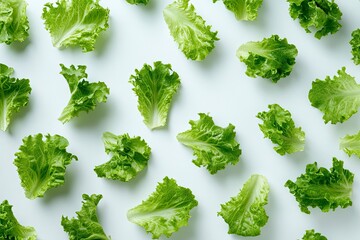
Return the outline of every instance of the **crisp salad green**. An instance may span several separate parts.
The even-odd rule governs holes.
[[[302,239],[303,240],[327,240],[327,238],[319,233],[315,232],[315,230],[313,229],[311,230],[306,230],[306,232]]]
[[[349,43],[350,43],[351,47],[352,59],[355,64],[358,65],[360,64],[360,28],[359,28],[355,30],[351,33],[351,39]]]
[[[135,5],[144,4],[142,5],[147,5],[148,4],[150,0],[125,0],[129,3]]]
[[[340,139],[340,146],[339,144],[340,149],[350,156],[353,155],[355,155],[360,158],[360,130],[359,132],[353,135],[347,135]]]
[[[221,0],[226,7],[229,10],[234,13],[235,16],[237,20],[253,21],[256,19],[258,15],[258,11],[261,6],[263,2],[263,0]],[[220,0],[213,0],[213,2],[220,1]]]

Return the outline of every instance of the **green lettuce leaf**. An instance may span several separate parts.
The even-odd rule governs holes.
[[[260,129],[263,133],[265,138],[269,138],[274,144],[278,144],[274,148],[275,151],[281,155],[289,154],[305,150],[304,149],[305,141],[305,133],[301,129],[301,127],[295,127],[295,123],[291,117],[291,113],[283,108],[277,104],[273,104],[268,106],[269,110],[268,112],[261,112],[257,114],[257,118],[263,120],[263,124],[259,124]]]
[[[355,155],[360,158],[360,130],[357,134],[353,135],[347,135],[344,137],[340,139],[340,149],[350,156],[353,155]]]
[[[312,230],[306,230],[306,232],[302,239],[303,240],[327,240],[327,238],[319,233],[315,232],[313,228]]]
[[[135,5],[144,4],[142,5],[147,5],[148,4],[150,0],[125,0],[129,3]]]
[[[335,33],[341,28],[341,24],[338,22],[341,20],[342,14],[337,4],[332,0],[286,0],[290,3],[289,9],[290,15],[294,20],[299,18],[300,25],[304,28],[306,32],[310,33],[312,28],[316,30],[315,37],[319,39],[324,36]]]
[[[106,163],[95,167],[94,171],[97,173],[98,177],[104,177],[109,179],[118,180],[126,182],[132,179],[147,166],[150,157],[151,149],[144,140],[139,137],[130,138],[128,134],[117,136],[109,132],[105,132],[103,135],[103,140],[105,147],[105,151],[112,154],[112,158]]]
[[[127,214],[127,217],[129,221],[143,227],[146,231],[151,233],[153,239],[159,239],[162,234],[169,238],[173,233],[177,231],[182,227],[187,225],[190,217],[190,210],[198,205],[198,203],[190,189],[178,186],[175,180],[165,177],[161,183],[156,187],[156,191],[151,194],[147,200],[145,200],[139,205],[129,210]]]
[[[159,61],[154,63],[154,68],[147,64],[145,64],[141,70],[135,70],[136,74],[131,76],[129,82],[134,86],[133,90],[138,97],[138,108],[148,128],[153,129],[165,126],[173,97],[177,91],[180,85],[179,75],[171,69],[171,64],[164,64]]]
[[[83,52],[93,51],[95,47],[95,43],[100,33],[108,28],[109,9],[106,9],[99,5],[99,0],[58,0],[55,4],[49,3],[45,4],[42,15],[45,22],[45,27],[51,34],[53,45],[58,48],[73,46],[77,46],[81,47]]]
[[[306,173],[299,176],[295,182],[289,180],[285,183],[285,187],[289,187],[290,193],[294,195],[299,204],[301,211],[305,213],[310,214],[308,207],[319,207],[323,212],[327,212],[331,209],[334,210],[338,207],[345,208],[352,205],[351,197],[354,174],[348,170],[343,168],[343,161],[333,158],[333,167],[329,170],[322,167],[318,168],[316,163],[306,165]]]
[[[26,13],[27,4],[25,0],[1,0],[0,3],[0,43],[5,43],[9,45],[15,41],[22,42],[26,40],[29,35],[29,24],[28,19]]]
[[[7,128],[16,113],[20,111],[20,109],[27,105],[29,101],[29,96],[31,92],[30,84],[28,79],[19,79],[11,77],[13,73],[13,68],[8,67],[4,64],[0,64],[0,129],[5,132]]]
[[[66,166],[70,164],[73,159],[77,160],[77,157],[67,152],[66,148],[69,144],[67,140],[63,137],[58,135],[46,135],[43,141],[43,134],[35,134],[37,135],[25,137],[23,140],[23,145],[20,146],[19,151],[15,155],[14,165],[17,167],[22,187],[24,188],[26,197],[30,199],[34,199],[38,197],[42,197],[47,190],[64,184],[66,168]]]
[[[64,77],[67,81],[71,92],[71,97],[67,105],[64,109],[59,119],[63,123],[69,122],[73,118],[79,115],[79,113],[84,111],[87,112],[94,110],[98,103],[106,102],[110,90],[104,82],[90,83],[86,80],[88,76],[85,71],[86,71],[86,66],[80,65],[77,68],[72,64],[69,69],[62,64],[60,64],[62,71],[60,72]]]
[[[32,227],[25,227],[20,224],[15,217],[12,210],[12,205],[9,204],[7,200],[4,200],[0,205],[0,239],[5,240],[35,240],[37,239],[37,235],[35,229]]]
[[[189,59],[199,61],[203,60],[215,47],[215,41],[219,40],[217,37],[217,32],[211,32],[211,26],[206,25],[206,24],[202,17],[196,14],[194,6],[191,4],[189,4],[189,0],[177,0],[170,4],[164,9],[163,13],[165,21],[168,26],[170,33],[179,47],[179,48],[185,55]]]
[[[276,83],[280,79],[290,75],[291,72],[295,63],[295,59],[298,53],[296,46],[288,43],[286,38],[280,39],[278,35],[273,35],[269,38],[265,38],[261,41],[255,42],[248,42],[244,44],[239,47],[236,54],[240,61],[245,63],[247,67],[246,74],[251,77],[255,77],[257,76],[269,79]]]
[[[311,105],[323,112],[324,114],[323,118],[325,123],[331,122],[332,124],[341,123],[345,121],[358,111],[358,109],[360,106],[360,85],[356,83],[355,78],[346,73],[346,68],[344,67],[338,71],[338,76],[334,76],[332,80],[328,75],[324,80],[317,79],[312,83],[312,87],[308,95]]]
[[[255,174],[251,176],[245,184],[240,192],[236,197],[232,197],[231,200],[224,204],[221,204],[221,210],[218,214],[228,223],[229,227],[228,234],[235,234],[243,236],[258,236],[261,232],[261,228],[268,222],[268,217],[265,211],[264,207],[268,202],[268,195],[270,188],[267,179],[263,176]]]
[[[352,49],[351,52],[353,57],[352,58],[352,59],[356,65],[359,65],[360,63],[360,29],[357,29],[352,32],[351,37],[352,37],[349,43],[350,43]]]
[[[98,220],[97,211],[97,206],[99,202],[102,198],[101,194],[98,195],[94,194],[90,196],[86,194],[82,195],[83,200],[83,204],[80,211],[76,212],[77,218],[70,218],[62,216],[61,224],[63,227],[64,231],[68,233],[70,240],[109,240],[110,238],[105,233],[101,225]]]
[[[222,0],[227,9],[234,13],[237,20],[239,20],[252,21],[256,19],[258,15],[258,11],[262,4],[263,0]],[[213,0],[213,2],[220,1],[218,0]]]
[[[177,140],[186,146],[190,147],[194,150],[194,154],[198,157],[192,162],[198,166],[205,166],[210,173],[214,174],[218,171],[224,169],[228,163],[235,165],[240,159],[241,151],[239,143],[235,139],[236,134],[234,130],[235,128],[231,123],[225,128],[220,127],[215,125],[212,117],[203,113],[199,113],[200,119],[197,121],[190,120],[191,129],[177,135]]]

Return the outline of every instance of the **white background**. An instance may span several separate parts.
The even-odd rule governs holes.
[[[347,72],[360,80],[360,69],[351,62],[350,33],[360,26],[360,2],[356,0],[342,0],[337,2],[343,14],[342,27],[339,32],[319,40],[304,31],[297,22],[291,19],[288,12],[288,3],[284,0],[264,0],[257,20],[253,22],[238,22],[220,1],[215,4],[210,0],[192,1],[197,11],[213,29],[219,31],[215,50],[202,62],[187,60],[170,35],[162,15],[162,10],[170,1],[152,0],[147,7],[129,5],[123,0],[102,0],[101,5],[110,9],[110,28],[99,37],[95,52],[83,53],[78,48],[59,50],[52,46],[49,33],[45,30],[41,16],[44,0],[28,0],[28,15],[30,23],[30,39],[24,44],[0,45],[0,62],[14,68],[16,78],[30,78],[32,89],[29,106],[18,114],[7,132],[0,133],[0,201],[7,199],[13,206],[14,213],[21,224],[35,226],[40,240],[62,240],[68,238],[60,223],[62,215],[72,217],[81,207],[81,194],[102,193],[103,197],[98,206],[99,218],[106,233],[114,239],[138,240],[151,239],[142,228],[127,221],[127,210],[137,205],[155,190],[156,185],[166,176],[176,179],[178,184],[191,189],[199,202],[198,207],[192,210],[189,225],[181,229],[170,238],[174,240],[223,240],[244,238],[227,234],[228,226],[217,213],[220,209],[220,205],[238,193],[244,182],[254,173],[262,174],[268,178],[271,188],[266,209],[269,219],[260,236],[252,239],[281,240],[300,239],[307,229],[313,229],[334,240],[356,240],[359,235],[360,206],[359,185],[360,160],[355,157],[349,157],[339,149],[339,138],[347,134],[354,134],[360,130],[360,114],[356,114],[343,124],[324,124],[321,112],[311,106],[307,96],[313,80],[335,75],[342,66],[347,66]],[[13,160],[24,136],[37,133],[59,134],[70,140],[68,151],[78,156],[79,160],[68,166],[65,184],[47,192],[43,198],[30,200],[25,197]],[[317,161],[319,165],[330,168],[333,156],[345,161],[345,167],[355,173],[352,198],[354,206],[326,213],[314,208],[309,215],[301,212],[295,199],[283,185],[289,179],[294,180],[304,171],[307,164]],[[205,168],[198,168],[192,162],[192,150],[180,144],[176,139],[177,134],[190,128],[188,121],[192,119],[197,120],[199,112],[210,113],[217,125],[224,127],[231,123],[236,126],[237,138],[243,151],[239,163],[211,176]],[[173,69],[181,76],[182,85],[174,100],[169,116],[168,128],[151,131],[143,124],[141,116],[137,109],[137,99],[128,80],[135,69],[159,60],[172,64]],[[278,34],[297,46],[299,52],[292,74],[275,84],[268,79],[250,78],[245,75],[246,66],[234,56],[238,47],[248,41],[258,41],[273,34]],[[132,136],[142,136],[153,150],[148,168],[132,181],[127,183],[97,178],[93,170],[94,166],[108,161],[110,157],[105,154],[101,136],[104,131],[110,131],[116,134],[128,133]],[[96,110],[88,114],[83,114],[64,125],[57,119],[66,105],[70,95],[66,81],[60,74],[60,64],[88,65],[89,81],[104,81],[111,88],[107,104],[100,104]],[[267,110],[267,104],[277,103],[290,111],[297,126],[301,126],[306,134],[306,151],[282,157],[276,153],[270,140],[264,138],[258,127],[260,121],[255,116],[258,112]]]

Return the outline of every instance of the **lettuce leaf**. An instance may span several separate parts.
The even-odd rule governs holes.
[[[101,165],[95,167],[94,171],[97,173],[98,177],[104,177],[109,179],[118,180],[126,182],[132,179],[147,166],[150,157],[151,149],[144,140],[139,137],[135,137],[131,138],[128,134],[117,136],[109,132],[105,132],[103,135],[103,140],[105,147],[106,153],[112,153],[112,158],[108,162]]]
[[[4,200],[0,205],[0,239],[9,240],[35,240],[37,239],[37,235],[35,229],[32,227],[25,227],[20,224],[15,217],[12,210],[12,205],[9,204],[7,200]]]
[[[360,29],[357,29],[352,32],[351,37],[352,37],[349,43],[350,43],[351,47],[352,59],[355,64],[358,65],[360,64]]]
[[[328,75],[324,80],[317,79],[312,83],[312,87],[308,95],[311,105],[317,108],[324,113],[323,118],[325,123],[331,122],[332,124],[341,123],[345,121],[358,111],[358,109],[360,106],[360,84],[356,84],[355,78],[346,73],[346,68],[344,67],[338,71],[338,76],[334,76],[332,80]]]
[[[268,217],[263,206],[268,203],[268,195],[270,188],[267,180],[263,175],[253,174],[247,181],[240,192],[236,197],[232,197],[231,200],[224,204],[221,204],[221,211],[217,214],[222,217],[229,226],[228,234],[235,234],[243,236],[257,236],[261,234],[261,228],[268,222]]]
[[[97,206],[102,197],[101,193],[100,195],[94,194],[90,196],[86,194],[82,195],[83,200],[83,204],[80,211],[76,212],[77,218],[70,218],[62,216],[61,224],[63,227],[64,231],[68,233],[70,240],[89,240],[93,239],[100,240],[109,240],[111,237],[107,237],[101,225],[98,220],[97,211]]]
[[[109,26],[108,24],[109,14],[109,9],[106,9],[99,5],[99,0],[58,0],[56,4],[46,3],[41,17],[45,20],[45,27],[51,34],[53,45],[58,48],[73,46],[77,46],[81,47],[83,52],[94,51],[96,40],[101,32],[106,30]]]
[[[227,9],[234,13],[237,20],[239,20],[252,21],[256,19],[258,15],[258,11],[262,4],[263,0],[222,0]],[[218,0],[213,0],[213,2],[220,1]]]
[[[84,111],[87,112],[94,110],[98,103],[106,102],[110,90],[104,82],[90,83],[86,80],[88,76],[85,71],[86,71],[86,66],[80,65],[77,68],[72,64],[69,69],[62,64],[60,64],[62,71],[60,72],[64,77],[67,81],[71,92],[71,97],[67,105],[62,112],[59,120],[63,123],[69,122],[73,118],[79,115],[79,113]]]
[[[19,79],[11,77],[14,71],[13,69],[3,64],[0,64],[0,129],[5,132],[7,128],[16,113],[20,111],[20,109],[27,105],[29,101],[29,96],[32,90],[28,79]]]
[[[269,79],[276,83],[280,79],[290,75],[291,72],[295,63],[295,59],[298,53],[296,46],[288,43],[286,38],[282,39],[277,35],[273,35],[269,38],[265,38],[261,41],[255,42],[248,42],[244,44],[239,47],[236,54],[240,61],[245,63],[247,67],[246,74],[251,77],[255,77],[257,76]]]
[[[324,36],[335,33],[341,28],[341,24],[338,22],[341,20],[342,14],[337,4],[332,0],[286,0],[290,3],[289,9],[290,15],[294,20],[299,18],[300,25],[304,28],[307,33],[310,33],[312,28],[316,30],[315,37],[319,39]]]
[[[206,58],[206,57],[215,47],[215,41],[219,40],[217,37],[217,32],[211,32],[211,26],[206,25],[206,24],[202,17],[196,14],[194,6],[191,3],[189,6],[189,0],[176,0],[165,8],[163,12],[164,18],[172,36],[177,43],[180,49],[185,55],[189,59],[200,61]]]
[[[66,151],[66,148],[69,144],[67,140],[63,137],[58,135],[46,135],[43,141],[43,134],[35,134],[37,135],[25,137],[23,140],[23,145],[20,146],[19,151],[15,155],[14,165],[17,167],[18,172],[21,182],[22,187],[24,188],[26,197],[30,199],[34,199],[38,197],[42,197],[47,190],[64,184],[65,176],[66,166],[70,164],[73,159],[77,160],[77,157]]]
[[[360,158],[360,130],[357,134],[351,135],[347,135],[344,137],[340,139],[340,149],[344,151],[348,156],[355,155]]]
[[[146,5],[148,4],[150,0],[125,0],[130,4],[137,5],[141,4]]]
[[[303,240],[327,240],[327,238],[319,233],[315,232],[313,228],[312,230],[306,230],[306,232],[302,239]]]
[[[268,106],[269,110],[268,112],[261,112],[257,114],[257,118],[263,120],[263,124],[259,124],[260,129],[263,133],[265,138],[269,138],[274,144],[278,144],[274,148],[275,151],[281,155],[289,154],[305,150],[304,149],[305,141],[305,133],[301,129],[301,127],[295,127],[295,123],[291,117],[291,113],[283,108],[277,104],[272,104]]]
[[[153,129],[165,126],[167,121],[167,117],[171,106],[172,100],[180,85],[179,75],[171,69],[171,65],[158,61],[154,63],[154,68],[147,64],[145,64],[141,70],[135,70],[135,75],[131,75],[129,82],[134,86],[133,90],[138,97],[138,108],[148,128]]]
[[[192,162],[199,167],[204,165],[210,173],[214,174],[218,171],[224,169],[228,163],[235,165],[240,159],[241,151],[239,143],[235,139],[236,134],[234,130],[236,128],[230,123],[226,128],[222,128],[214,124],[212,117],[203,113],[199,113],[200,119],[197,121],[190,120],[191,129],[177,135],[177,140],[186,146],[190,147],[194,150],[194,154],[198,157]]]
[[[5,43],[9,45],[10,44],[16,41],[21,42],[25,41],[29,35],[29,24],[28,19],[26,13],[27,4],[25,0],[2,0],[0,3],[0,43]]]
[[[162,183],[157,184],[156,191],[151,194],[148,199],[144,201],[139,205],[129,210],[127,214],[127,217],[129,221],[143,227],[146,231],[151,233],[153,239],[159,239],[162,234],[169,238],[173,233],[177,231],[182,227],[187,225],[190,217],[190,210],[198,205],[198,203],[190,189],[178,186],[175,180],[165,177]]]
[[[334,210],[338,207],[345,208],[352,205],[351,197],[354,174],[348,170],[343,168],[343,161],[339,160],[334,157],[333,160],[333,167],[329,170],[322,167],[318,168],[316,163],[306,165],[306,173],[299,176],[295,182],[289,180],[285,183],[285,187],[289,187],[290,193],[294,195],[299,204],[301,211],[305,213],[310,214],[308,207],[319,207],[323,212],[327,212],[331,209]]]

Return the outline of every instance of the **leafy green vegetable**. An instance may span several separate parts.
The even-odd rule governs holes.
[[[29,32],[29,24],[28,19],[26,13],[27,4],[25,0],[0,0],[0,43],[5,43],[9,45],[15,41],[22,42],[26,40],[29,35],[28,30]]]
[[[136,74],[131,76],[129,82],[134,86],[133,90],[138,97],[138,108],[144,119],[144,122],[148,128],[153,129],[165,126],[167,121],[167,118],[173,97],[180,85],[180,80],[178,74],[172,70],[170,64],[164,64],[159,61],[154,63],[154,68],[147,64],[145,64],[141,70],[135,70]]]
[[[265,38],[261,41],[257,42],[248,42],[244,44],[239,47],[236,54],[240,61],[244,62],[247,66],[246,74],[251,77],[259,76],[265,78],[270,79],[274,82],[276,82],[280,79],[290,75],[291,72],[295,63],[295,59],[298,53],[296,46],[288,43],[286,38],[280,39],[278,35],[273,35],[269,38]]]
[[[150,0],[125,0],[129,3],[132,4],[137,5],[141,4],[146,5],[148,4]]]
[[[263,124],[259,124],[260,129],[263,133],[265,137],[269,138],[273,143],[279,145],[274,147],[274,150],[281,155],[289,154],[305,150],[304,149],[305,141],[305,133],[301,129],[301,127],[295,127],[295,123],[291,117],[291,113],[283,108],[277,104],[273,104],[268,106],[269,110],[268,112],[261,112],[257,114],[257,118],[263,120]]]
[[[5,132],[7,128],[15,114],[15,113],[19,112],[21,108],[27,105],[29,101],[29,96],[31,92],[30,84],[28,79],[18,79],[11,77],[14,71],[13,69],[3,64],[0,64],[0,129]]]
[[[53,45],[58,48],[73,46],[77,46],[81,47],[83,52],[88,52],[94,50],[96,40],[101,32],[106,30],[108,27],[109,9],[106,9],[99,5],[99,0],[58,0],[55,5],[51,3],[45,4],[42,16],[45,22],[45,27],[51,34]]]
[[[351,52],[353,57],[352,59],[356,65],[359,65],[360,63],[360,29],[357,29],[352,32],[351,37],[352,37],[349,43],[350,43],[352,50]]]
[[[15,217],[12,211],[12,205],[9,204],[7,200],[4,200],[0,205],[0,239],[5,240],[36,240],[37,238],[35,229],[32,227],[25,227],[20,224]]]
[[[306,232],[302,239],[303,240],[327,240],[327,238],[319,233],[316,233],[313,228],[312,230],[306,230]]]
[[[357,134],[353,135],[347,135],[344,137],[340,139],[340,149],[350,156],[354,154],[355,155],[360,158],[360,130]]]
[[[104,177],[109,179],[118,180],[126,182],[132,179],[147,166],[150,157],[151,149],[144,140],[139,137],[130,138],[128,134],[117,136],[109,132],[105,132],[103,135],[103,140],[105,147],[106,153],[110,153],[113,155],[110,161],[104,164],[95,167],[94,171],[97,173],[98,177]]]
[[[218,215],[222,216],[225,221],[229,226],[228,234],[235,234],[243,236],[258,236],[261,232],[261,228],[268,222],[268,217],[265,211],[264,207],[268,202],[268,195],[270,188],[267,179],[263,176],[255,174],[251,176],[245,184],[240,192],[236,197],[232,197],[231,200],[224,204],[221,204],[221,210]]]
[[[151,233],[153,239],[159,239],[162,234],[169,238],[173,233],[177,231],[182,227],[187,225],[190,217],[190,210],[198,205],[198,203],[190,189],[178,186],[175,180],[165,177],[162,183],[157,184],[156,191],[151,194],[148,199],[144,201],[139,205],[129,210],[127,214],[127,217],[129,221],[143,227],[146,231]]]
[[[98,195],[94,194],[90,196],[86,194],[83,194],[82,197],[84,201],[82,207],[80,211],[76,212],[77,216],[77,219],[73,218],[69,219],[66,217],[62,216],[61,224],[63,227],[65,232],[67,232],[70,240],[89,240],[93,239],[100,240],[109,240],[111,237],[107,237],[101,225],[98,220],[97,211],[97,206],[99,202],[102,198],[101,194]]]
[[[338,22],[341,20],[342,14],[337,4],[332,0],[287,0],[290,5],[289,9],[290,15],[294,20],[299,18],[300,25],[304,28],[307,33],[310,33],[312,28],[316,30],[315,37],[319,39],[324,36],[335,33],[341,28],[341,24]]]
[[[238,162],[241,154],[240,144],[235,139],[236,134],[234,130],[236,128],[230,123],[226,128],[222,128],[214,124],[212,117],[203,113],[199,113],[200,119],[197,121],[190,120],[191,129],[177,135],[177,140],[183,144],[193,149],[197,159],[192,162],[198,166],[205,166],[210,173],[214,174],[218,171],[225,168],[226,165],[230,163],[234,165]]]
[[[312,87],[308,95],[311,105],[317,108],[324,113],[323,119],[325,123],[331,122],[333,124],[340,122],[344,122],[357,112],[360,105],[360,85],[356,83],[355,79],[344,71],[347,69],[344,67],[338,71],[338,76],[334,76],[332,80],[328,75],[323,82],[323,80],[317,79],[312,83]]]
[[[199,61],[203,60],[215,47],[214,42],[218,40],[217,35],[217,31],[213,32],[211,30],[211,26],[206,25],[206,24],[202,17],[196,14],[194,6],[191,3],[189,6],[189,0],[177,0],[170,4],[164,9],[163,13],[165,21],[167,24],[171,34],[177,44],[178,44],[179,48],[185,55],[189,59]]]
[[[310,212],[308,208],[309,206],[314,207],[319,207],[324,212],[328,212],[330,209],[335,210],[338,206],[345,208],[352,205],[351,197],[354,174],[348,170],[343,168],[343,161],[333,158],[333,167],[329,170],[322,167],[318,168],[316,163],[306,165],[306,173],[299,176],[295,182],[288,180],[285,185],[295,197],[299,204],[301,211],[309,214]]]
[[[98,103],[106,102],[110,90],[104,82],[90,83],[86,80],[88,76],[85,71],[86,71],[86,66],[80,65],[76,68],[73,64],[68,68],[61,64],[60,65],[62,69],[61,73],[67,81],[71,92],[71,97],[67,105],[64,109],[59,119],[63,124],[69,121],[73,118],[79,115],[79,113],[83,111],[88,112],[91,110],[94,110]]]
[[[237,20],[239,20],[252,21],[256,19],[258,15],[258,11],[262,4],[263,0],[222,0],[227,9],[234,13]],[[220,1],[218,0],[213,0],[213,2]]]
[[[64,181],[66,166],[70,164],[73,159],[77,160],[77,157],[67,152],[66,148],[69,144],[67,140],[63,137],[58,135],[46,135],[43,141],[43,134],[35,134],[37,135],[25,137],[23,140],[23,145],[20,146],[19,151],[15,155],[16,157],[14,161],[15,166],[18,168],[18,173],[21,180],[21,184],[25,191],[26,198],[33,199],[37,197],[42,197],[47,190],[64,184]]]

